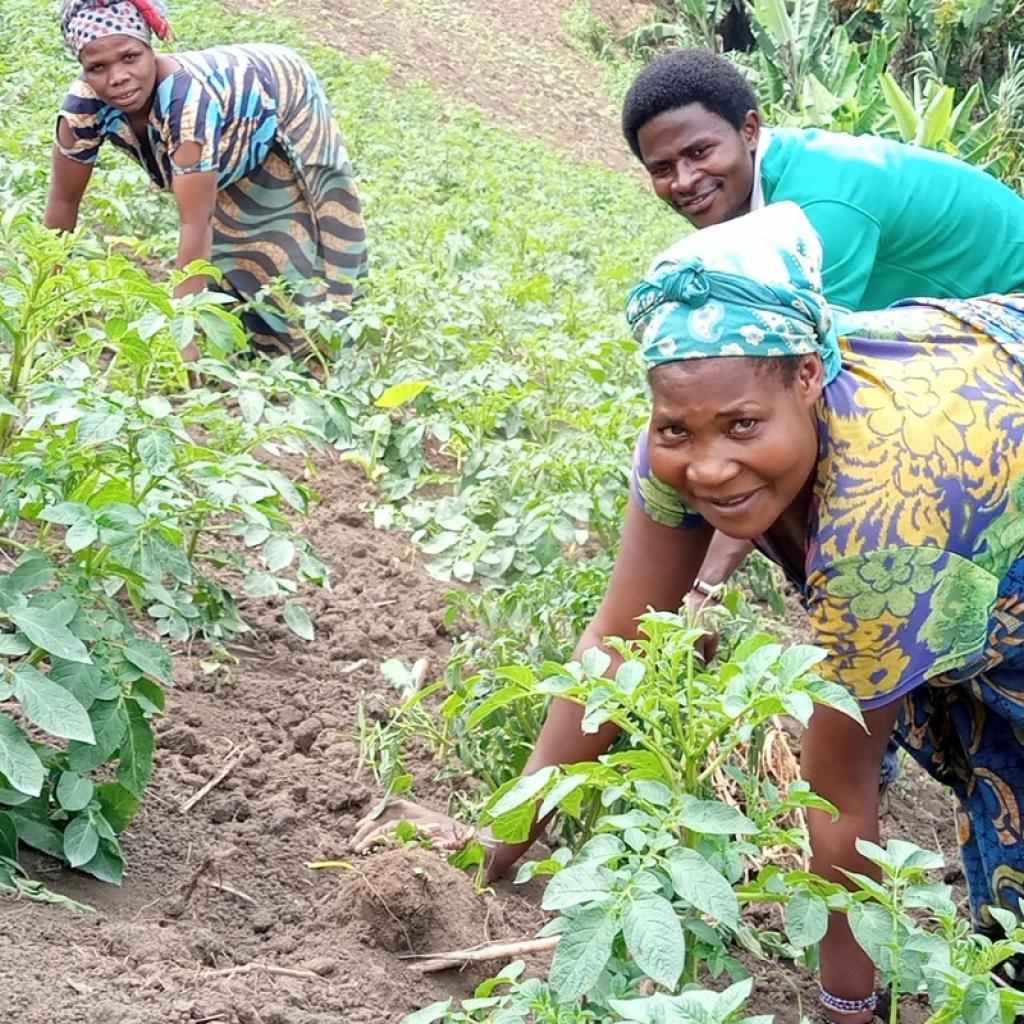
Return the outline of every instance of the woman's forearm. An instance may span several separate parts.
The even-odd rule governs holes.
[[[737,540],[716,531],[710,544],[698,575],[703,582],[716,586],[727,581],[752,548],[752,544],[744,540]]]
[[[179,242],[175,264],[176,269],[183,270],[192,262],[198,260],[209,262],[212,255],[212,221],[181,223],[179,231]],[[201,292],[207,285],[210,279],[204,275],[196,274],[185,279],[176,286],[173,295],[177,298]]]
[[[51,192],[47,202],[44,213],[44,224],[47,228],[62,232],[72,232],[76,229],[80,205],[76,202],[70,202],[56,198]]]
[[[583,733],[582,726],[584,709],[579,703],[557,697],[552,702],[533,750],[523,771],[526,776],[549,766],[594,760],[607,751],[618,735],[619,729],[612,723],[606,723],[594,733]],[[552,814],[536,818],[531,826],[528,839],[518,844],[497,843],[492,848],[487,867],[489,881],[501,877],[529,848],[541,833]],[[584,633],[574,653],[574,658],[578,660],[586,649],[598,645],[602,638],[589,628]],[[621,655],[604,648],[612,659],[605,675],[613,676],[621,664]]]

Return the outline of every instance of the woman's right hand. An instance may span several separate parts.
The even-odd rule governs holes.
[[[394,833],[399,823],[403,821],[409,822],[416,830],[418,836],[429,839],[432,847],[445,852],[457,852],[478,836],[473,827],[457,821],[446,814],[425,808],[414,802],[402,799],[393,799],[388,801],[382,813],[376,816],[366,816],[358,823],[351,842],[353,850],[357,853],[368,853],[376,846],[385,844]]]
[[[685,599],[684,609],[690,619],[702,625],[709,630],[696,642],[695,647],[696,652],[706,665],[713,659],[717,651],[719,642],[719,632],[710,628],[710,616],[701,613],[712,607],[717,607],[720,602],[717,598],[710,597],[696,590],[690,590]]]

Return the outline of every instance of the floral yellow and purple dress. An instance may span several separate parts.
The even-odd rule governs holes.
[[[140,164],[158,187],[170,190],[175,174],[215,170],[218,176],[218,195],[214,219],[212,261],[223,273],[222,289],[243,302],[251,302],[267,284],[280,278],[289,285],[295,304],[327,303],[331,317],[343,324],[366,270],[367,256],[363,218],[350,162],[326,97],[312,69],[296,52],[281,46],[254,43],[172,54],[179,69],[158,82],[144,139],[119,110],[102,102],[82,79],[75,82],[65,98],[60,115],[75,134],[73,146],[56,145],[67,158],[93,164],[106,140]],[[307,345],[299,330],[289,325],[275,302],[261,300],[243,310],[243,320],[256,350],[301,352]],[[180,169],[170,157],[185,142],[197,142],[202,149],[198,162]]]
[[[945,301],[920,299],[879,312],[847,314],[838,325],[842,367],[818,404],[819,460],[807,533],[806,565],[789,567],[766,539],[758,547],[782,567],[801,592],[816,643],[830,652],[822,672],[853,691],[865,709],[904,700],[898,732],[902,743],[931,774],[955,790],[963,860],[977,924],[989,924],[985,908],[996,903],[1017,913],[1024,890],[1024,347],[1024,296]],[[702,522],[676,492],[652,476],[642,437],[634,464],[634,492],[649,516],[669,526],[690,527]]]

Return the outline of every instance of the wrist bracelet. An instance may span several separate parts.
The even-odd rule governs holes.
[[[827,1008],[845,1014],[850,1014],[868,1011],[874,1012],[878,1002],[878,994],[874,992],[864,999],[854,1000],[844,999],[833,995],[824,989],[819,987],[820,1001]]]
[[[698,577],[694,579],[690,589],[701,594],[706,597],[717,599],[719,595],[719,586],[710,584]]]

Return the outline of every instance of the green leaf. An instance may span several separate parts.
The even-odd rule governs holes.
[[[596,863],[573,864],[558,872],[547,885],[542,901],[542,908],[548,910],[559,910],[589,902],[602,901],[608,897],[615,882],[614,872]]]
[[[285,537],[279,536],[273,536],[265,544],[263,550],[264,559],[268,570],[272,573],[277,573],[289,566],[294,559],[296,550],[292,541]]]
[[[587,783],[589,778],[586,774],[575,773],[561,777],[546,795],[541,805],[537,816],[543,818],[556,808],[559,804],[580,787]]]
[[[807,674],[812,668],[826,657],[826,652],[823,648],[802,644],[797,644],[785,649],[778,661],[777,675],[779,682],[788,687],[796,680]]]
[[[489,696],[466,718],[464,727],[468,733],[475,729],[495,711],[517,700],[522,699],[527,695],[521,687],[512,685],[504,687],[496,691]]]
[[[73,772],[62,772],[56,790],[57,801],[64,810],[73,812],[82,810],[91,802],[95,788],[91,780]]]
[[[376,407],[384,409],[393,409],[415,398],[429,386],[429,382],[425,380],[412,380],[393,385],[385,390],[374,403]]]
[[[825,899],[804,889],[795,893],[785,907],[785,932],[791,943],[801,949],[813,945],[821,940],[825,934],[828,924],[828,909]]]
[[[702,800],[686,795],[683,801],[683,808],[680,820],[682,825],[691,830],[702,834],[723,835],[739,835],[759,832],[758,826],[735,807],[718,800]]]
[[[5,582],[14,592],[25,593],[43,586],[52,580],[55,572],[53,564],[47,556],[36,550],[30,550],[23,554],[13,570],[6,578]]]
[[[144,466],[155,475],[164,475],[174,464],[174,447],[167,434],[159,430],[149,430],[139,434],[137,440],[137,451]]]
[[[263,414],[265,407],[265,400],[259,391],[249,388],[239,389],[237,396],[241,413],[246,422],[252,424],[257,422]]]
[[[108,884],[121,885],[124,873],[124,861],[118,843],[103,838],[99,844],[97,851],[90,861],[80,866],[80,870],[91,875]]]
[[[34,647],[27,638],[20,634],[8,633],[0,633],[0,656],[15,657],[19,657],[30,652]]]
[[[17,829],[20,841],[56,858],[63,858],[63,841],[61,832],[52,825],[47,816],[47,807],[45,799],[37,799],[28,804],[13,808],[8,811]]]
[[[94,742],[94,734],[87,710],[69,691],[30,665],[22,664],[15,669],[14,676],[15,693],[29,719],[40,728],[58,737],[89,743]]]
[[[881,904],[870,903],[853,903],[849,908],[847,915],[848,923],[856,941],[877,964],[881,962],[882,951],[893,935],[893,923],[888,911]]]
[[[485,808],[486,813],[492,818],[498,818],[507,812],[534,799],[547,785],[557,771],[555,767],[549,766],[520,778],[492,804]]]
[[[903,142],[911,142],[917,137],[919,128],[919,118],[912,102],[889,71],[884,71],[880,77],[879,81],[888,106],[895,118]]]
[[[130,824],[141,805],[141,801],[124,786],[116,782],[107,782],[96,788],[96,795],[100,802],[104,819],[108,821],[115,832],[120,833]]]
[[[164,646],[156,642],[142,638],[133,638],[126,646],[123,651],[124,658],[148,676],[171,686],[171,661],[170,654]]]
[[[291,630],[301,638],[311,642],[314,638],[315,634],[313,625],[308,613],[302,605],[294,601],[289,601],[284,604],[283,613],[285,621]]]
[[[152,774],[154,742],[152,727],[139,708],[133,703],[128,706],[128,726],[120,746],[120,761],[117,773],[118,780],[135,796],[140,798]]]
[[[169,415],[172,411],[172,407],[168,399],[161,395],[151,395],[139,401],[139,407],[151,417],[154,419],[162,419]]]
[[[9,611],[9,617],[33,644],[50,654],[75,662],[92,663],[83,642],[73,635],[66,625],[67,620],[56,614],[54,610],[35,607],[26,607]]]
[[[402,1018],[399,1024],[432,1024],[443,1019],[452,1005],[453,1000],[449,998],[442,1001],[435,1002]]]
[[[24,732],[8,715],[0,711],[0,774],[4,775],[12,787],[19,792],[35,796],[41,794],[45,773],[41,761],[30,745]]]
[[[600,907],[593,907],[585,910],[570,920],[556,949],[549,975],[549,983],[562,1002],[571,1002],[588,992],[598,980],[611,954],[613,940],[619,929],[619,922]]]
[[[0,812],[0,858],[17,861],[18,845],[18,837],[15,823],[9,814],[5,812]]]
[[[729,882],[697,851],[682,846],[668,852],[667,857],[669,873],[676,894],[700,911],[730,926],[735,926],[739,920],[739,906],[737,898]]]
[[[39,520],[69,526],[73,524],[83,517],[90,518],[93,511],[86,505],[78,502],[61,502],[43,509],[39,514]]]
[[[622,929],[627,948],[636,963],[650,978],[669,989],[675,988],[684,967],[685,939],[679,920],[671,904],[661,896],[653,895],[631,902],[623,917]]]
[[[974,979],[968,985],[962,1000],[962,1013],[965,1024],[997,1024],[1005,1019],[1000,1011],[1000,994],[991,982]]]
[[[97,540],[98,536],[98,529],[91,517],[83,517],[70,526],[65,535],[64,540],[69,550],[76,553],[84,549]]]
[[[158,684],[145,677],[141,677],[132,684],[131,696],[147,714],[159,714],[163,712],[165,707],[165,694]]]
[[[88,713],[94,734],[94,743],[68,743],[68,765],[73,771],[82,772],[89,771],[106,762],[119,747],[128,726],[128,716],[124,707],[116,700],[97,700],[90,708]]]
[[[97,851],[99,844],[99,835],[88,816],[84,814],[79,814],[71,820],[63,834],[63,853],[70,866],[74,868],[81,866],[91,860]]]

